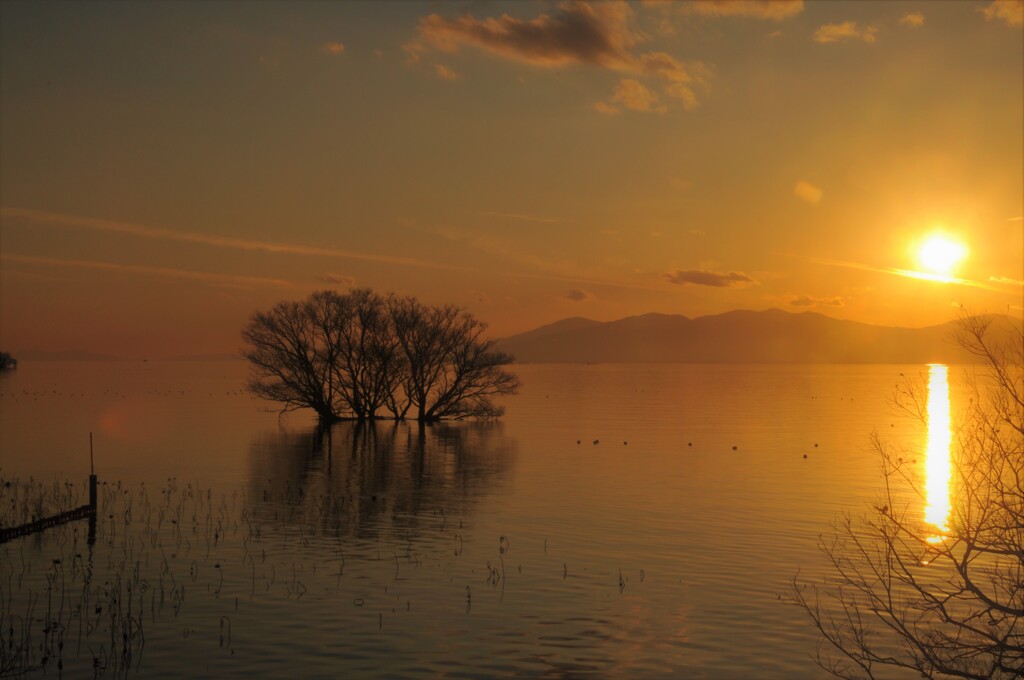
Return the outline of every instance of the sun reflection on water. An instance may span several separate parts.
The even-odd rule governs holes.
[[[951,511],[950,486],[952,468],[951,459],[951,441],[950,408],[948,382],[948,366],[939,364],[930,364],[927,403],[927,418],[926,479],[925,487],[926,501],[924,516],[926,522],[936,528],[938,534],[927,539],[932,543],[941,543],[949,531],[948,523]]]

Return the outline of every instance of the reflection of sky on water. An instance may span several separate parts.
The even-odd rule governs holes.
[[[501,422],[419,424],[387,422],[369,423],[342,422],[328,428],[261,433],[250,444],[250,468],[249,491],[257,516],[316,525],[319,531],[333,535],[372,535],[389,528],[415,528],[424,516],[434,517],[463,512],[480,497],[488,493],[511,471],[516,452],[516,442],[505,435]]]
[[[932,363],[929,368],[927,411],[926,484],[925,482],[926,504],[924,513],[925,521],[943,534],[949,531],[948,525],[951,508],[950,490],[951,470],[951,436],[949,390],[948,385],[948,366]],[[932,542],[940,542],[944,539],[938,535],[928,539]]]

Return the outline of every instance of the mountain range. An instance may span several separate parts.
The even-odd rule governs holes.
[[[920,328],[888,327],[836,319],[814,312],[790,313],[776,308],[763,311],[740,310],[695,318],[654,313],[603,322],[576,317],[563,320],[499,340],[495,348],[514,355],[519,363],[606,363],[667,362],[678,363],[974,363],[980,360],[957,344],[955,334],[959,327],[958,321]],[[995,318],[989,334],[999,341],[1012,341],[1012,327],[1021,328],[1021,320],[1000,316]]]

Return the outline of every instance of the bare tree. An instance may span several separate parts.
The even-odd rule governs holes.
[[[493,341],[482,338],[486,325],[458,307],[427,307],[414,298],[382,297],[367,289],[357,289],[343,295],[329,290],[314,293],[304,302],[282,302],[269,312],[254,314],[242,334],[247,346],[242,354],[253,364],[249,389],[256,395],[283,404],[283,411],[311,407],[323,421],[351,418],[361,420],[382,417],[404,419],[412,408],[419,421],[501,416],[502,409],[492,402],[494,397],[511,394],[518,388],[518,379],[503,368],[512,362],[512,356],[493,351]]]
[[[492,398],[515,393],[519,385],[518,379],[503,368],[514,361],[510,355],[493,350],[493,341],[482,338],[487,325],[457,307],[427,307],[413,298],[392,296],[388,302],[397,341],[404,354],[406,370],[402,382],[407,408],[414,407],[419,421],[501,416],[503,409],[492,402]]]
[[[823,637],[816,658],[822,668],[840,678],[875,678],[885,667],[909,669],[923,677],[994,678],[1024,678],[1024,337],[1019,326],[1011,327],[1008,341],[997,343],[989,332],[993,317],[963,317],[958,342],[988,364],[988,376],[971,381],[973,397],[965,420],[955,429],[951,492],[953,502],[946,532],[926,524],[918,511],[925,496],[921,481],[911,468],[911,459],[873,435],[873,446],[882,459],[885,494],[866,516],[856,519],[848,515],[838,522],[833,535],[821,538],[820,547],[829,560],[830,577],[820,587],[793,580],[793,601],[805,609]],[[912,387],[897,398],[907,412],[924,417],[922,392]]]
[[[313,295],[305,302],[281,302],[268,312],[256,312],[241,333],[247,345],[242,355],[251,363],[252,374],[248,383],[249,390],[259,397],[281,403],[283,412],[311,407],[323,421],[337,420],[343,412],[345,402],[341,395],[343,387],[337,379],[336,365],[340,350],[340,342],[335,329],[338,324],[335,316],[338,310],[326,293]]]
[[[340,350],[335,360],[335,374],[344,387],[343,393],[350,411],[360,419],[374,419],[378,417],[378,410],[386,406],[391,395],[400,383],[404,365],[383,298],[369,289],[357,289],[344,296],[333,293],[326,293],[335,297],[335,303],[347,312],[336,317],[339,324],[336,330],[340,340]]]

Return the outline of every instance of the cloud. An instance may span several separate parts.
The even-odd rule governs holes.
[[[511,279],[527,279],[545,281],[554,281],[570,284],[602,288],[663,292],[663,288],[653,283],[607,279],[592,275],[588,270],[581,270],[577,264],[570,260],[552,260],[523,249],[521,244],[505,238],[497,238],[492,234],[485,234],[458,228],[447,227],[434,230],[430,233],[454,243],[459,243],[491,256],[497,257],[515,264],[519,267],[514,273],[510,272],[502,275]],[[498,274],[494,269],[487,269],[487,273]],[[524,268],[536,271],[523,271]]]
[[[812,261],[820,264],[888,274],[901,277],[947,284],[954,284],[994,291],[1001,290],[980,282],[954,277],[897,268],[885,268],[859,263],[833,260],[821,258],[808,258]]]
[[[732,272],[724,273],[702,270],[677,270],[663,274],[663,278],[671,283],[681,285],[689,284],[716,287],[743,287],[759,283],[743,272]]]
[[[804,295],[796,295],[791,298],[789,303],[794,306],[805,306],[807,307],[820,306],[844,307],[845,303],[842,297],[821,298]]]
[[[404,46],[410,61],[418,61],[427,44],[443,52],[454,53],[466,45],[492,55],[542,68],[552,68],[578,64],[585,64],[633,75],[654,77],[681,86],[665,92],[670,96],[682,100],[686,109],[696,105],[695,85],[705,87],[711,75],[711,69],[701,62],[684,63],[665,52],[634,53],[633,47],[646,38],[629,27],[633,10],[625,2],[604,2],[593,4],[578,0],[560,3],[552,14],[542,14],[532,19],[518,19],[507,14],[481,19],[466,15],[451,20],[435,13],[422,18],[418,28],[421,41],[415,41]],[[607,105],[596,109],[606,113],[613,113]]]
[[[860,27],[856,21],[846,21],[836,24],[826,24],[818,28],[813,37],[813,41],[823,44],[833,43],[850,40],[860,40],[867,43],[872,43],[876,41],[878,29],[873,26]]]
[[[314,277],[316,280],[335,285],[348,286],[352,286],[356,283],[356,279],[352,276],[327,273],[328,274],[318,275]]]
[[[903,15],[899,21],[899,24],[913,28],[921,27],[925,22],[925,17],[923,13],[919,12],[911,12]]]
[[[586,290],[580,288],[576,288],[568,291],[562,296],[566,299],[575,302],[582,302],[590,300],[593,296]]]
[[[1024,26],[1024,0],[994,0],[991,4],[978,9],[985,17],[988,21],[1001,20],[1009,26],[1014,27]]]
[[[677,6],[681,13],[717,18],[749,18],[779,21],[796,15],[802,12],[804,8],[804,0],[693,0]]]
[[[671,83],[665,87],[665,92],[668,96],[681,101],[683,108],[688,111],[696,109],[699,104],[696,94],[692,88],[683,83]]]
[[[3,253],[1,253],[0,260],[18,263],[97,270],[179,280],[185,280],[219,284],[234,287],[250,288],[256,286],[293,287],[293,283],[285,280],[260,277],[239,276],[227,274],[137,265],[130,265],[88,260],[49,258]]]
[[[440,64],[434,64],[434,71],[437,76],[443,79],[451,81],[458,80],[462,77],[460,73],[456,72],[444,65]]]
[[[331,55],[339,55],[345,53],[345,47],[343,43],[334,41],[330,41],[325,43],[321,46],[321,50],[325,53]]]
[[[810,183],[803,180],[798,180],[794,188],[794,195],[799,198],[811,204],[818,204],[821,200],[823,196],[823,191],[818,187]]]
[[[561,223],[562,220],[556,218],[518,213],[512,213],[485,211],[480,211],[481,215],[491,216],[542,223],[555,224]]]
[[[609,100],[611,104],[619,104],[630,110],[646,112],[654,111],[662,113],[667,110],[664,106],[659,104],[659,96],[635,79],[622,79],[616,86]]]
[[[628,28],[628,20],[632,12],[626,3],[602,3],[595,5],[577,1],[562,3],[553,15],[542,14],[535,19],[521,20],[504,14],[499,18],[477,19],[468,15],[453,19],[447,19],[437,14],[432,14],[421,19],[419,29],[421,37],[439,50],[455,53],[462,45],[470,45],[499,56],[540,66],[551,67],[579,63],[586,63],[609,67],[631,61],[630,49],[640,38]]]
[[[607,115],[616,115],[621,113],[620,109],[603,101],[600,101],[593,104],[593,108],[598,112]]]
[[[989,277],[989,281],[994,283],[1012,286],[1024,287],[1024,280],[1019,280],[1007,277]]]
[[[21,219],[37,224],[47,224],[70,228],[76,228],[129,235],[151,239],[184,242],[245,251],[256,251],[292,255],[330,257],[446,270],[475,271],[469,267],[462,267],[413,258],[370,254],[334,248],[252,240],[233,237],[174,230],[96,218],[85,217],[18,208],[0,208],[0,216],[10,219]]]

